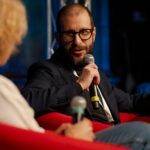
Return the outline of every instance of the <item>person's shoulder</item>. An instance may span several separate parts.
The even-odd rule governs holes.
[[[32,74],[39,71],[53,72],[55,69],[56,71],[57,65],[54,61],[51,60],[51,57],[50,59],[46,59],[42,61],[38,61],[33,63],[28,69],[28,74]]]
[[[46,66],[45,67],[50,65],[51,63],[50,59],[44,59],[46,60],[37,61],[33,63],[29,66],[29,69],[32,69],[42,67]]]
[[[0,75],[0,80],[1,84],[5,84],[10,85],[8,84],[13,84],[11,80],[10,80],[6,77],[2,75]]]
[[[60,51],[56,51],[56,52],[52,54],[52,56],[44,60],[38,61],[33,63],[33,64],[29,67],[33,69],[36,68],[42,68],[40,67],[44,68],[46,67],[47,68],[52,68],[57,66],[60,65],[61,58],[59,57],[61,56]]]
[[[12,90],[15,91],[13,90],[18,91],[18,89],[14,83],[9,79],[6,77],[2,75],[0,75],[0,78],[1,90],[4,90],[12,92]]]

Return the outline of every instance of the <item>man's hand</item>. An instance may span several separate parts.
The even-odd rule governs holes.
[[[100,77],[98,69],[99,68],[95,65],[97,64],[91,63],[90,63],[84,67],[81,74],[78,79],[77,82],[78,83],[80,84],[83,90],[85,90],[89,89],[90,86],[93,81],[94,83],[94,84],[98,85],[100,82]]]

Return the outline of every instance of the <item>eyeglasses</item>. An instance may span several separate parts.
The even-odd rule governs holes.
[[[72,42],[74,39],[76,34],[78,34],[81,40],[86,40],[90,39],[93,31],[93,27],[92,29],[82,29],[78,32],[72,31],[64,31],[59,33],[61,33],[64,40],[64,41],[68,42]]]

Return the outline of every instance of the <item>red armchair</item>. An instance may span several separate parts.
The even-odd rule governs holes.
[[[34,150],[32,149],[37,150],[64,150],[68,149],[75,150],[118,150],[128,150],[128,148],[116,145],[103,143],[99,142],[98,143],[94,142],[88,142],[65,137],[61,135],[59,135],[51,131],[47,131],[44,133],[39,133],[34,131],[26,130],[3,124],[0,123],[0,150]]]
[[[122,146],[104,143],[102,142],[88,142],[65,137],[61,135],[59,135],[52,131],[46,130],[46,132],[44,133],[39,133],[34,131],[21,129],[19,128],[0,123],[0,150],[10,150],[8,149],[17,150],[25,150],[29,149],[42,150],[42,149],[47,150],[51,150],[49,149],[55,150],[59,150],[59,149],[63,150],[70,149],[75,150],[73,149],[84,150],[128,150],[129,148]],[[72,118],[69,116],[62,114],[54,112],[43,116],[36,118],[39,124],[46,129],[55,130],[61,123],[66,122],[71,122]],[[141,121],[150,122],[150,117],[143,116],[134,114],[120,113],[121,121],[121,123],[132,121]],[[110,125],[105,124],[97,122],[93,122],[94,131],[102,130],[111,127]]]
[[[122,123],[134,121],[141,121],[145,122],[150,123],[150,116],[145,116],[137,114],[135,114],[129,113],[131,114],[127,113],[120,113],[120,122]]]
[[[58,126],[59,128],[59,125],[65,122],[70,122],[72,121],[72,117],[67,115],[62,114],[57,112],[52,112],[54,113],[51,113],[41,116],[37,118],[36,118],[39,124],[46,129],[55,130]],[[128,113],[120,113],[120,119],[121,123],[129,122],[134,121],[140,121],[149,122],[150,124],[150,117],[148,116],[144,116],[136,114]],[[110,125],[98,122],[93,121],[92,123],[93,123],[94,132],[99,131],[104,129],[109,128],[112,126]],[[105,149],[105,145],[104,144],[101,148],[100,146],[101,149]],[[110,148],[113,149],[113,147]]]
[[[62,114],[57,112],[52,112],[54,113],[49,113],[45,115],[41,116],[37,118],[36,119],[40,125],[46,129],[50,130],[54,130],[60,126],[60,124],[61,124],[65,122],[70,122],[72,121],[72,117],[67,115]],[[144,116],[136,114],[128,113],[120,113],[120,122],[122,123],[134,121],[142,121],[150,123],[150,117],[148,116]],[[106,124],[94,121],[93,120],[93,124],[94,132],[111,127],[111,125]]]
[[[46,129],[49,130],[54,130],[58,128],[62,123],[67,122],[65,123],[70,122],[72,122],[72,117],[67,115],[62,114],[57,112],[52,112],[54,113],[49,113],[45,115],[41,116],[37,118],[36,119],[40,125],[41,126]],[[93,121],[94,132],[107,128],[111,127],[111,125],[106,124],[98,122]]]

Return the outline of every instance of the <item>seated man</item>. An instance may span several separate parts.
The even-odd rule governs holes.
[[[140,94],[134,95],[130,95],[112,86],[107,79],[105,75],[98,67],[93,60],[86,63],[85,60],[86,56],[93,53],[93,47],[95,39],[96,33],[96,28],[93,21],[91,12],[84,6],[77,4],[71,4],[63,7],[59,12],[57,18],[57,30],[56,37],[59,44],[59,47],[49,60],[41,62],[35,64],[29,69],[27,82],[22,92],[24,96],[27,100],[30,105],[35,111],[35,115],[38,116],[51,111],[57,111],[63,113],[70,114],[70,102],[73,97],[77,95],[82,96],[86,98],[88,104],[85,115],[89,119],[110,124],[116,124],[120,123],[119,112],[129,112],[143,114],[150,114],[150,94],[144,95]],[[98,107],[96,110],[92,105],[92,103],[98,103]],[[95,89],[95,95],[91,95],[93,86]]]

